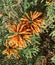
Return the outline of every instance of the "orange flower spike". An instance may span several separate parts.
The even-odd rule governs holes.
[[[27,41],[31,42],[30,37],[33,35],[27,35],[29,36],[25,35],[24,34],[24,39],[29,40]]]
[[[37,33],[41,32],[41,29],[39,28],[45,28],[44,24],[45,24],[41,18],[38,19],[38,16],[39,18],[42,14],[42,12],[37,12],[36,10],[33,14],[32,11],[30,11],[30,17],[27,13],[26,16],[26,21],[24,19],[25,19],[25,15],[24,17],[22,21],[29,22],[28,23],[29,29],[31,29],[31,33],[34,33],[39,32]],[[25,33],[23,32],[22,32],[23,34]],[[30,22],[31,22],[31,23],[30,24]],[[26,32],[26,31],[25,30],[25,32]]]
[[[18,49],[18,41],[19,43],[18,37],[17,37],[13,36],[15,37],[10,37],[9,42],[8,43],[10,47]]]
[[[36,10],[33,14],[32,18],[33,20],[37,18],[41,15],[42,15],[42,12],[36,12]]]
[[[27,19],[27,21],[29,20],[25,17],[23,17],[22,19],[21,17],[21,22],[22,20],[26,21]]]
[[[5,49],[2,53],[7,55],[7,58],[10,59],[11,55],[16,56],[14,57],[19,57],[18,51],[14,49]]]
[[[32,24],[34,28],[32,28],[36,31],[34,32],[40,32],[40,30],[38,26],[33,24]]]
[[[36,22],[40,24],[44,24],[46,23],[42,21],[44,20],[40,19],[38,20],[37,18]]]
[[[22,25],[19,31],[21,32],[26,25],[25,23],[24,25]]]
[[[10,43],[7,41],[6,45],[5,43],[6,48],[2,53],[7,55],[8,59],[10,59],[11,55],[18,57],[17,56],[19,57],[18,51],[13,48],[12,43],[11,45],[7,43]]]
[[[7,25],[9,25],[9,32],[15,32],[16,30],[16,24],[15,24],[12,22],[11,22]]]
[[[27,20],[22,22],[24,23],[22,24],[26,24],[26,27],[28,27],[29,23]]]
[[[33,15],[31,10],[30,12],[30,16],[32,19],[32,15]]]
[[[37,12],[36,10],[33,14],[32,11],[30,11],[30,16],[26,13],[26,16],[23,17],[23,18],[20,19],[24,21],[26,20],[29,21],[29,19],[32,19],[33,21],[35,19],[42,15],[42,12]],[[27,16],[27,17],[26,17]]]
[[[18,46],[18,40],[16,39],[11,39],[9,42],[10,47],[15,48],[19,47]]]
[[[28,25],[28,22],[24,22],[26,21],[22,22],[22,20],[17,26],[14,24],[16,27],[16,31],[13,31],[18,33],[19,34],[14,34],[10,36],[7,37],[10,38],[9,45],[13,47],[11,48],[19,48],[20,44],[19,46],[20,43],[22,44],[21,47],[26,43],[26,42],[23,38],[24,38],[24,35],[28,35],[27,36],[31,34],[30,31],[30,30],[27,25]],[[22,39],[22,42],[20,42],[21,40],[19,40],[19,37],[21,37]],[[12,29],[14,29],[13,27]],[[25,43],[23,42],[25,41]]]
[[[17,26],[17,32],[18,32],[22,24],[22,22],[20,21]]]
[[[19,36],[20,43],[19,44],[19,49],[26,48],[27,46],[26,41],[24,40]]]
[[[37,32],[33,29],[32,25],[31,27],[32,33],[36,33]]]
[[[26,27],[28,24],[29,23],[24,21],[24,22],[21,21],[17,26],[17,32],[19,32],[23,31],[24,27]]]
[[[8,36],[8,38],[12,38],[16,36],[18,36],[14,34],[10,36]]]
[[[32,14],[34,15],[38,12],[36,11]]]
[[[25,15],[22,19],[21,17],[21,21],[25,20],[23,21],[29,21],[27,20],[31,18],[29,17],[28,13],[25,13]]]
[[[30,33],[30,29],[26,29],[25,31]]]
[[[27,32],[24,31],[19,33],[20,34],[24,34],[27,35],[32,33],[25,31]]]
[[[11,55],[15,56],[16,58],[20,57],[20,56],[17,50],[13,49],[12,50],[11,52],[10,50]]]
[[[24,28],[25,27],[28,25],[28,22],[20,22],[17,26],[14,24],[12,24],[10,30],[9,31],[16,32],[20,33],[18,32],[22,33],[21,32]]]
[[[45,24],[46,23],[42,21],[44,20],[37,20],[37,25],[41,28],[46,28]]]
[[[9,54],[10,50],[6,49],[1,53],[3,54],[7,54],[8,59],[10,59],[10,52]]]
[[[19,42],[17,40],[12,38],[11,41],[10,39],[8,43],[8,40],[5,46],[6,46],[8,49],[10,45],[11,48],[15,48],[19,45],[17,43]]]
[[[27,12],[26,14],[27,18],[30,19],[30,18]]]
[[[35,11],[32,16],[33,20],[37,17],[36,16],[37,12]]]

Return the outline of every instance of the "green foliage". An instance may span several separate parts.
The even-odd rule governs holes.
[[[21,0],[18,2],[18,0],[14,1],[16,0],[12,1],[14,0],[1,0],[1,3],[2,7],[1,5],[2,12],[4,15],[4,21],[10,22],[8,21],[14,21],[18,22],[20,17],[22,14],[22,9],[20,5]],[[19,14],[20,14],[20,15],[19,16]]]
[[[46,5],[46,11],[47,15],[46,13],[47,17],[45,21],[47,22],[47,26],[51,26],[49,25],[52,24],[54,22],[55,18],[55,2],[51,5],[47,5],[46,3],[45,7]],[[48,23],[49,23],[49,24],[48,25]]]
[[[50,35],[50,36],[55,37],[55,30],[51,32]]]
[[[31,38],[32,43],[35,44],[40,45],[41,38],[39,34],[35,35],[34,34]]]
[[[51,59],[53,64],[54,63],[55,65],[55,56],[54,55]]]
[[[32,58],[32,56],[34,56],[38,54],[39,50],[38,46],[37,46],[33,48],[28,47],[25,49],[21,50],[21,55],[22,53],[23,57],[29,59],[27,58]]]
[[[34,65],[32,63],[32,59],[34,61],[33,57],[36,57],[37,56],[39,52],[39,48],[40,42],[41,40],[39,39],[41,39],[39,35],[33,35],[31,38],[31,43],[29,42],[27,42],[28,47],[22,50],[20,50],[20,54],[23,59],[24,60],[26,64],[24,65]],[[35,41],[37,42],[34,42]]]
[[[23,3],[21,3],[23,11],[26,12],[38,10],[36,11],[45,11],[42,9],[45,9],[45,5],[44,7],[46,0],[23,0]],[[40,5],[39,6],[39,4],[40,4]]]

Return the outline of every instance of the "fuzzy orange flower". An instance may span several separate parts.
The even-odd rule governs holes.
[[[7,43],[10,41],[6,41],[5,47],[7,48],[1,53],[8,55],[7,56],[9,60],[12,55],[16,57],[19,57],[18,51],[11,45],[11,46]]]
[[[29,16],[26,12],[26,14],[22,19],[21,17],[21,21],[25,21],[29,23],[30,28],[32,31],[32,33],[36,33],[41,32],[40,28],[44,28],[44,23],[42,19],[40,18],[39,18],[42,14],[42,12],[36,12],[36,10],[33,14],[31,10]]]
[[[18,49],[25,48],[27,47],[26,40],[29,41],[30,41],[30,39],[31,33],[29,32],[31,32],[29,28],[26,23],[27,22],[21,22],[17,25],[13,23],[9,23],[9,32],[12,33],[16,32],[18,34],[14,34],[10,36],[7,37],[10,38],[9,44],[11,45],[12,44],[16,44],[16,47],[20,48]]]
[[[26,40],[30,42],[30,36],[31,36],[31,32],[29,28],[29,26],[27,26],[28,25],[28,22],[26,22],[24,21],[24,22],[20,22],[18,25],[15,24],[16,23],[10,22],[7,27],[8,27],[9,33],[14,33],[12,35],[8,36],[8,40],[6,40],[6,44],[5,45],[6,46],[6,49],[3,51],[3,54],[7,54],[7,56],[9,58],[11,57],[11,55],[13,55],[17,57],[19,56],[18,51],[17,51],[18,49],[22,49],[27,47]],[[17,49],[17,50],[16,50]]]

